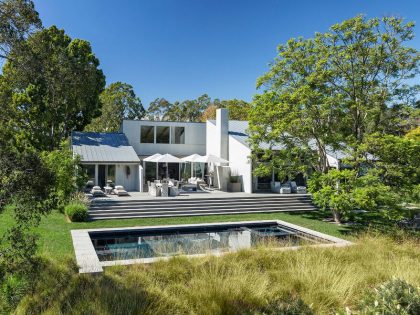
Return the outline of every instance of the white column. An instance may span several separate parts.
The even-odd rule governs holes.
[[[98,164],[95,164],[95,185],[98,186]]]

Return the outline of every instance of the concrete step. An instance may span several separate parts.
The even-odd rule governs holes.
[[[121,203],[117,205],[99,205],[91,206],[90,209],[92,211],[96,210],[117,209],[140,209],[138,208],[145,209],[174,208],[186,208],[200,206],[204,207],[215,206],[237,205],[238,207],[246,205],[252,205],[273,204],[278,205],[301,204],[312,204],[312,200],[284,200],[280,201],[276,200],[264,200],[262,201],[248,200],[246,201],[235,201],[217,202],[210,201],[202,202],[188,202],[168,203],[162,202],[158,204],[141,204],[143,203],[135,204],[131,204],[129,203],[125,204]]]
[[[238,203],[232,204],[228,203],[224,204],[213,204],[179,205],[174,205],[168,206],[164,205],[149,207],[145,206],[141,207],[133,207],[127,206],[100,208],[93,208],[89,209],[89,213],[106,212],[113,212],[136,211],[162,211],[183,210],[206,209],[218,209],[229,208],[233,209],[250,208],[278,207],[286,208],[291,207],[305,207],[307,206],[314,207],[312,203],[308,202],[304,203],[300,202],[278,203],[272,202],[256,203],[244,203],[240,204]]]
[[[251,196],[225,197],[219,197],[215,198],[211,197],[195,198],[173,197],[159,197],[148,199],[124,199],[124,197],[120,197],[119,199],[96,199],[92,200],[92,205],[107,204],[111,204],[116,205],[121,203],[126,204],[128,203],[132,204],[141,203],[143,204],[148,203],[160,203],[164,202],[166,203],[189,202],[212,201],[234,201],[257,200],[281,200],[290,199],[309,200],[311,199],[310,195],[304,194],[286,194],[288,195],[268,196],[263,196],[255,197]]]
[[[91,220],[121,219],[140,218],[165,217],[178,217],[197,216],[220,215],[233,215],[237,214],[258,213],[265,213],[286,212],[291,211],[286,209],[281,209],[275,208],[277,209],[255,209],[239,210],[229,211],[225,210],[204,212],[184,212],[175,214],[173,213],[146,214],[138,213],[133,214],[113,215],[106,216],[100,215],[96,215],[90,216]],[[313,210],[317,209],[297,209],[293,212],[297,212],[301,211],[304,212]]]

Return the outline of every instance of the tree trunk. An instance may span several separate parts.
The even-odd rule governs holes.
[[[332,213],[334,221],[338,224],[341,224],[341,218],[342,216],[340,212],[335,210],[332,210]]]

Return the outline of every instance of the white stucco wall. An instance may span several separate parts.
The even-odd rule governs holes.
[[[242,190],[247,193],[252,193],[252,164],[249,158],[251,154],[251,150],[246,146],[231,136],[229,136],[229,156],[231,175],[237,175],[241,177],[242,185]]]
[[[139,183],[140,182],[139,175],[139,165],[134,165],[117,164],[116,167],[116,172],[115,177],[116,175],[115,184],[118,185],[123,185],[126,190],[129,191],[139,191],[140,188]],[[130,168],[130,174],[127,176],[126,170],[126,166]]]
[[[121,128],[128,139],[129,143],[134,149],[139,156],[149,156],[158,153],[164,154],[167,153],[177,156],[185,156],[196,153],[202,155],[206,155],[206,123],[175,122],[157,121],[135,120],[124,120]],[[185,144],[175,144],[167,143],[169,144],[155,143],[140,143],[140,134],[142,125],[153,126],[165,126],[172,127],[177,126],[185,128]]]
[[[206,125],[206,130],[207,128],[206,137],[206,153],[204,154],[211,154],[217,156],[218,156],[219,151],[218,150],[218,142],[219,140],[217,134],[216,125],[213,123],[207,120]]]

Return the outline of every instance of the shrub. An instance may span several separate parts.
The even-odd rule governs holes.
[[[387,282],[372,291],[368,291],[360,303],[360,310],[362,314],[381,314],[385,315],[400,314],[405,314],[409,315],[420,314],[420,288],[416,288],[401,279],[394,279]]]
[[[68,203],[71,197],[76,191],[82,187],[85,182],[85,175],[81,172],[77,172],[80,161],[79,157],[74,157],[69,147],[68,143],[64,142],[59,150],[56,150],[47,152],[43,152],[42,157],[43,160],[48,167],[55,175],[55,179],[53,193],[54,198],[61,210],[64,205]]]
[[[26,295],[29,289],[29,285],[28,281],[21,277],[14,275],[12,275],[7,277],[0,287],[0,314],[7,313],[11,312],[18,304],[22,298]]]
[[[78,202],[72,202],[65,207],[65,212],[72,222],[82,222],[87,220],[88,216],[88,209],[86,205],[82,203]]]

